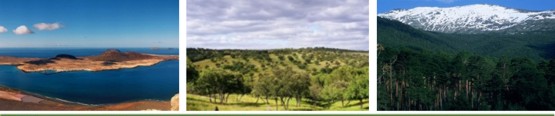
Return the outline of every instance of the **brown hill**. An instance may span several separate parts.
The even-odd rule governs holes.
[[[96,56],[90,56],[89,59],[96,61],[109,61],[118,62],[135,60],[139,60],[150,59],[154,57],[152,55],[148,55],[135,52],[122,52],[116,49],[108,49],[100,55]]]
[[[52,71],[56,72],[75,71],[92,71],[113,70],[125,68],[133,68],[141,66],[151,66],[163,61],[170,60],[178,60],[179,55],[165,55],[145,54],[134,52],[122,52],[118,50],[114,49],[110,49],[97,56],[77,57],[67,54],[60,54],[53,58],[44,59],[34,58],[20,58],[12,57],[0,56],[0,65],[17,65],[17,68],[25,72],[42,72],[46,71],[48,72]]]

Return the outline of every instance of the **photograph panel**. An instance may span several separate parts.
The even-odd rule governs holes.
[[[66,110],[94,111],[99,110],[129,110],[133,111],[146,110],[178,110],[179,74],[179,45],[179,0],[0,0],[0,111],[9,110],[22,110],[26,111],[45,110],[51,111]]]
[[[492,110],[555,110],[555,102],[551,101],[555,96],[555,83],[553,74],[555,70],[555,62],[553,52],[555,40],[555,6],[553,1],[542,1],[538,0],[522,1],[507,0],[503,1],[475,0],[471,1],[455,0],[378,0],[377,32],[378,30],[378,110]],[[401,1],[405,4],[397,4]]]
[[[274,0],[270,1],[250,0],[187,0],[187,111],[194,111],[337,111],[341,110],[354,111],[369,111],[369,85],[368,20],[368,0],[348,0],[344,1],[328,0]]]

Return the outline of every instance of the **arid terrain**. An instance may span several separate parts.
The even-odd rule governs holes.
[[[141,66],[150,66],[166,60],[178,60],[178,55],[160,55],[146,54],[134,52],[123,52],[114,49],[110,49],[97,56],[76,57],[71,55],[65,54],[60,54],[52,58],[45,59],[35,58],[21,58],[5,56],[0,56],[0,65],[17,65],[17,68],[25,72],[42,72],[46,71],[51,72],[79,71],[93,71],[112,70],[126,68],[133,68]]]
[[[21,58],[6,56],[0,56],[0,65],[13,65],[24,64],[26,62],[35,60],[39,60],[39,58]]]
[[[129,102],[115,104],[99,105],[87,105],[71,103],[66,102],[58,100],[33,95],[20,91],[8,88],[0,87],[0,110],[178,110],[178,93],[169,101],[160,101],[148,100]]]

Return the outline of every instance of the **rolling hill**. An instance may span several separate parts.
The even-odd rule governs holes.
[[[187,67],[188,97],[188,110],[213,110],[217,109],[222,110],[361,110],[368,109],[368,51],[361,51],[327,48],[274,49],[268,50],[237,50],[231,49],[221,50],[197,48],[187,48],[188,65]]]

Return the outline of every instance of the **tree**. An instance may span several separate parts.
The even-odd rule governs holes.
[[[254,84],[253,89],[251,93],[255,96],[260,97],[264,97],[265,101],[265,103],[269,104],[269,100],[268,100],[272,95],[272,90],[273,90],[272,86],[268,86],[271,85],[273,82],[273,78],[267,77],[259,77],[257,81]]]
[[[309,95],[310,80],[311,77],[305,72],[296,72],[289,81],[293,82],[289,85],[291,89],[291,91],[289,91],[296,100],[297,106],[300,106],[301,101],[302,103],[302,98],[307,97],[308,93]],[[289,103],[288,101],[287,103]]]
[[[360,104],[360,108],[363,109],[363,101],[364,99],[368,99],[369,95],[368,90],[369,92],[369,81],[368,68],[362,68],[364,69],[359,70],[361,69],[357,70],[361,72],[364,74],[356,75],[347,88],[346,93],[347,94],[345,94],[348,99],[355,99],[359,100]]]
[[[218,97],[220,101],[218,102],[221,104],[225,103],[230,94],[236,92],[241,89],[240,88],[242,84],[243,85],[240,78],[239,79],[237,75],[222,69],[209,69],[202,72],[201,71],[200,77],[196,82],[197,87],[195,88],[205,91],[205,94],[208,94],[211,100],[213,94],[218,95],[215,97]]]
[[[325,79],[325,82],[323,90],[323,98],[333,101],[338,100],[342,101],[341,102],[342,106],[345,106],[344,101],[347,100],[347,96],[345,96],[345,92],[347,88],[352,81],[355,75],[356,77],[357,73],[352,67],[348,66],[342,66],[335,70],[330,74],[330,78]]]
[[[295,62],[295,58],[293,56],[289,56],[287,57],[289,61],[294,62]]]
[[[367,70],[368,56],[365,52],[322,48],[308,48],[299,50],[291,49],[265,50],[224,50],[192,49],[195,51],[187,53],[196,58],[192,61],[199,63],[212,61],[215,65],[204,67],[198,67],[191,68],[199,71],[196,81],[188,83],[188,92],[210,97],[210,102],[221,103],[226,103],[227,99],[230,94],[242,94],[237,98],[240,103],[241,96],[248,93],[257,98],[256,102],[263,101],[267,104],[276,101],[275,106],[278,111],[281,107],[285,110],[291,110],[291,101],[296,100],[296,106],[299,106],[306,101],[312,103],[316,106],[329,106],[335,102],[348,100],[347,104],[352,100],[364,101],[365,97],[361,94],[368,94],[368,88],[362,88],[364,83],[367,85],[368,74]],[[336,71],[337,68],[348,65],[350,71],[343,71],[348,68]],[[361,75],[366,75],[366,84],[363,79]],[[333,79],[340,79],[337,83]],[[328,66],[321,66],[326,63]]]
[[[199,75],[197,70],[196,69],[194,65],[189,58],[188,60],[187,58],[187,68],[186,66],[187,70],[186,74],[187,78],[187,83],[193,82],[196,81]]]
[[[297,99],[297,103],[301,102],[302,98],[307,96],[309,92],[310,80],[310,76],[304,72],[300,72],[294,71],[289,67],[285,68],[273,68],[271,72],[269,73],[267,77],[263,77],[259,78],[255,85],[253,89],[253,94],[265,97],[267,102],[269,97],[274,97],[276,104],[276,110],[278,110],[279,101],[286,111],[289,109],[289,101],[293,98]],[[298,107],[301,104],[297,104]]]

